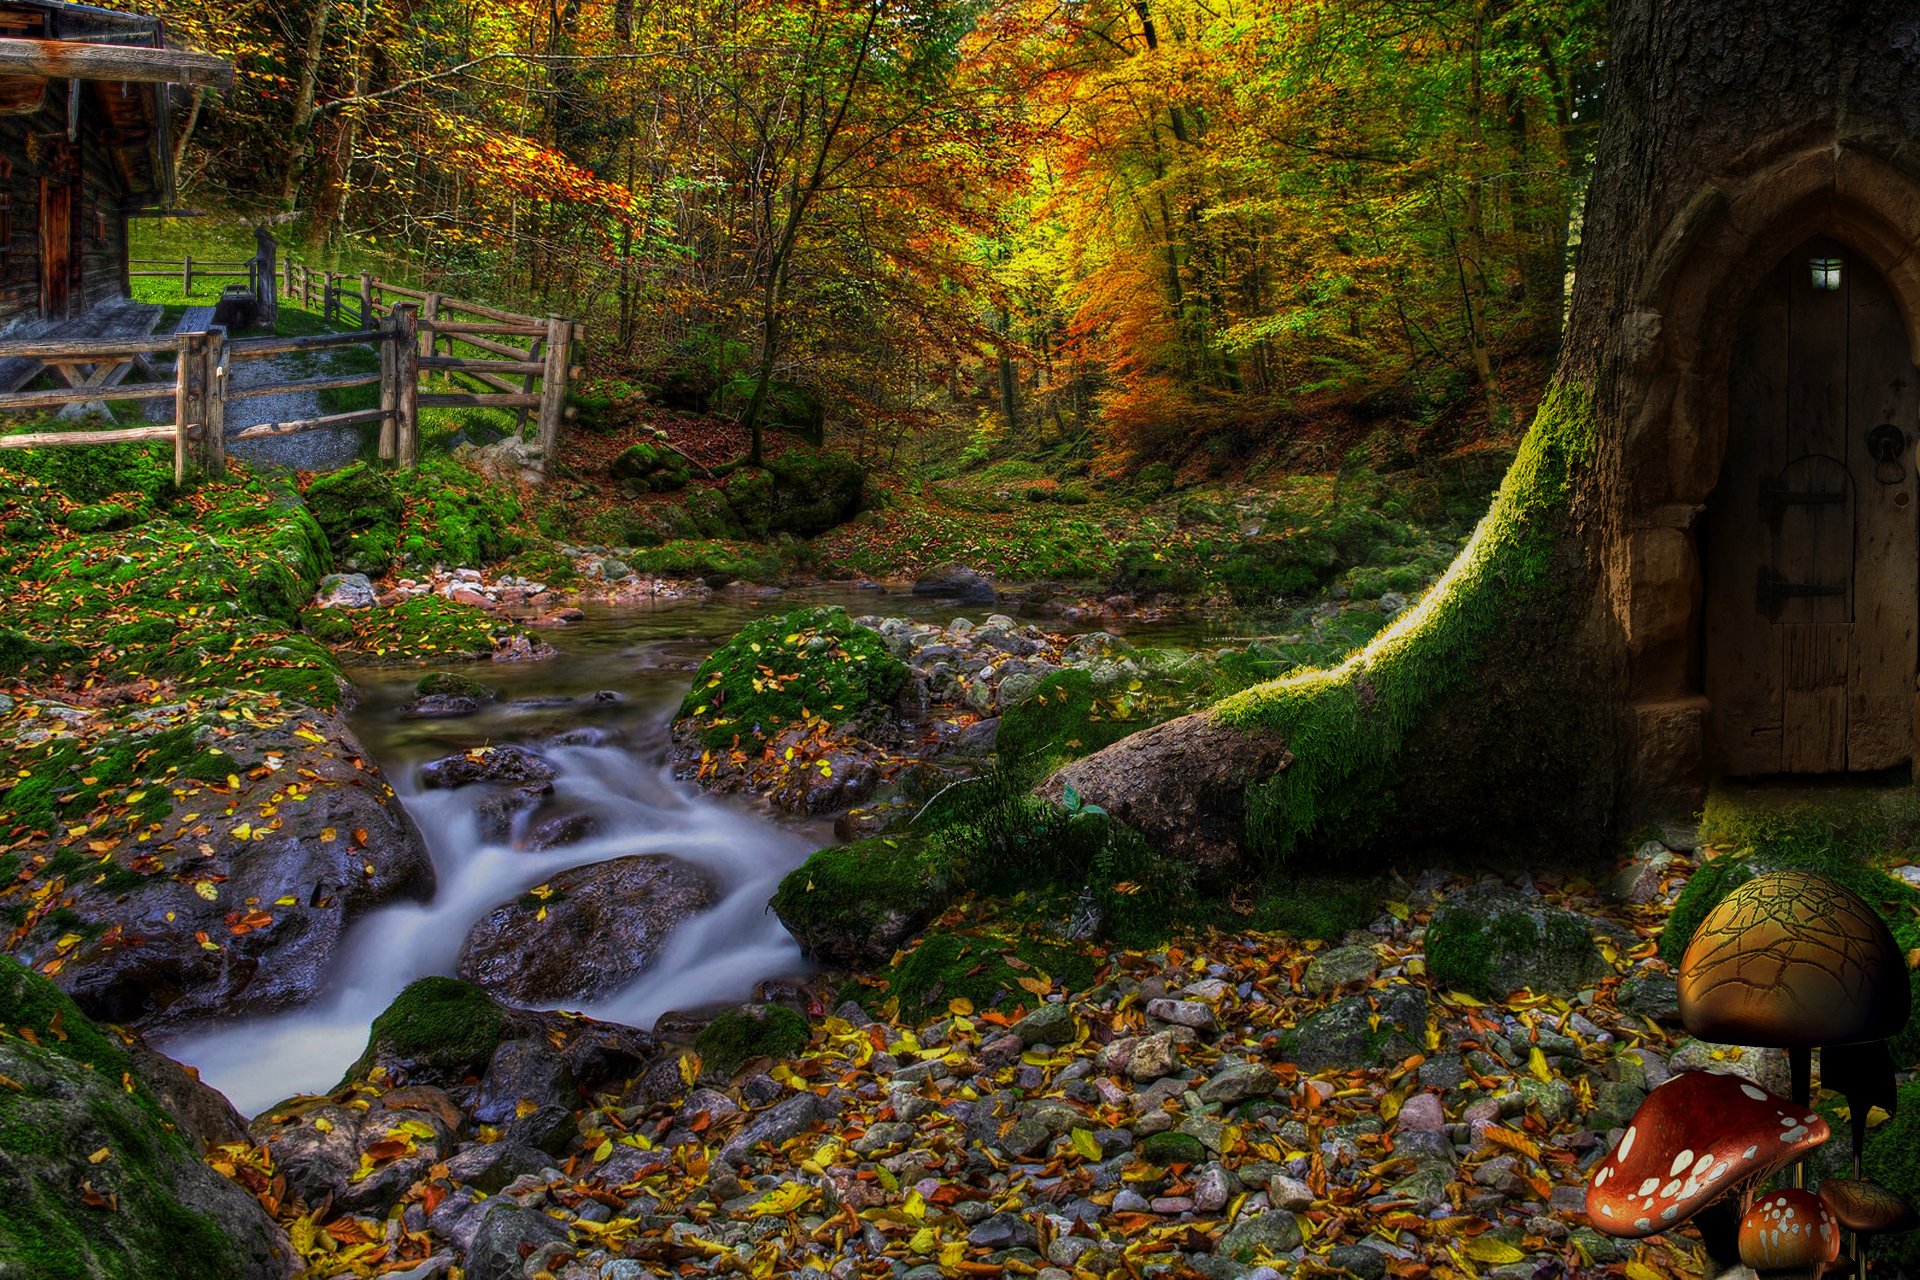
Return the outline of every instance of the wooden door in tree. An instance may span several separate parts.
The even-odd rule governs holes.
[[[75,186],[59,178],[41,178],[40,248],[42,317],[59,321],[68,317],[71,299],[73,211]]]
[[[1920,653],[1920,485],[1916,485],[1914,435],[1920,416],[1920,385],[1901,317],[1885,280],[1846,245],[1822,237],[1800,247],[1770,272],[1743,319],[1732,360],[1726,464],[1707,519],[1704,675],[1720,772],[1739,775],[1865,771],[1914,760],[1916,656]]]

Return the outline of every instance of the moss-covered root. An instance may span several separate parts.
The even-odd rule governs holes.
[[[1594,436],[1587,394],[1563,385],[1549,392],[1490,511],[1459,558],[1426,597],[1342,665],[1260,684],[1205,711],[1149,729],[1065,768],[1047,786],[1057,797],[1064,782],[1170,851],[1217,868],[1246,855],[1274,863],[1305,846],[1360,848],[1378,832],[1404,782],[1460,782],[1455,760],[1443,767],[1418,749],[1425,735],[1449,713],[1462,721],[1448,733],[1468,753],[1498,751],[1517,731],[1507,708],[1487,690],[1514,675],[1499,655],[1515,643],[1541,647],[1565,642],[1588,593],[1567,589],[1567,571],[1584,563],[1570,535],[1574,483],[1594,455]],[[1585,763],[1607,754],[1591,741],[1527,742],[1535,754],[1577,753]],[[1561,707],[1535,707],[1535,717],[1551,723]]]

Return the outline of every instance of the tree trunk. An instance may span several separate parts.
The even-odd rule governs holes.
[[[1071,764],[1046,785],[1056,795],[1064,782],[1166,848],[1214,868],[1303,856],[1377,859],[1397,848],[1517,849],[1534,858],[1606,848],[1624,824],[1695,812],[1714,757],[1714,716],[1700,676],[1713,651],[1703,626],[1699,517],[1713,500],[1727,448],[1730,355],[1747,302],[1781,257],[1816,233],[1836,237],[1884,275],[1906,317],[1920,316],[1920,273],[1910,249],[1920,241],[1920,23],[1903,0],[1621,0],[1615,4],[1607,101],[1567,330],[1553,382],[1494,504],[1461,557],[1429,595],[1340,667],[1268,683]]]

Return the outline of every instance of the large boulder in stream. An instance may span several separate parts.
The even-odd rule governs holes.
[[[459,959],[460,976],[504,998],[529,1003],[596,997],[619,988],[649,968],[672,931],[687,917],[713,905],[715,886],[701,872],[679,859],[659,854],[626,856],[570,869],[489,912],[469,933]]]
[[[348,927],[362,914],[400,898],[424,898],[434,890],[433,868],[418,832],[368,754],[338,714],[293,708],[213,719],[196,729],[134,730],[87,766],[94,774],[71,783],[105,789],[123,751],[134,777],[164,777],[113,795],[138,816],[132,829],[101,817],[83,845],[77,838],[18,855],[48,892],[36,892],[11,950],[27,966],[50,977],[95,1018],[141,1029],[174,1026],[209,1017],[260,1013],[305,1003],[321,991]]]
[[[0,1276],[195,1277],[201,1280],[276,1280],[294,1273],[294,1256],[287,1238],[254,1197],[204,1162],[188,1128],[148,1086],[141,1064],[112,1032],[95,1024],[51,984],[0,956],[0,1025],[12,1031],[0,1040],[0,1233]],[[202,1109],[216,1112],[221,1104],[212,1094]]]

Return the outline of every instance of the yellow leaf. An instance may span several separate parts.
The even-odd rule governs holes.
[[[917,1219],[924,1218],[926,1209],[926,1203],[924,1198],[918,1190],[912,1190],[902,1204],[902,1211],[910,1217]]]
[[[949,1012],[954,1015],[963,1016],[972,1014],[975,1010],[973,1003],[970,999],[963,997],[955,997],[949,1001]]]
[[[242,822],[232,828],[230,833],[235,839],[245,840],[251,837],[253,829],[249,822]]]
[[[1522,1261],[1527,1256],[1522,1250],[1514,1246],[1486,1236],[1471,1238],[1463,1247],[1463,1252],[1474,1260],[1493,1265],[1503,1265]]]
[[[324,828],[321,833],[321,839],[323,843],[330,843],[336,841],[338,837],[337,828],[329,826]]]
[[[792,1213],[812,1201],[817,1193],[814,1187],[802,1182],[786,1182],[775,1188],[755,1203],[750,1212],[755,1216],[782,1216]]]
[[[110,1157],[111,1152],[109,1147],[103,1146],[90,1154],[87,1161],[91,1164],[98,1165]]]
[[[908,1248],[910,1255],[918,1257],[927,1257],[938,1246],[938,1236],[932,1227],[922,1227],[909,1239]]]
[[[318,1131],[324,1133],[330,1133],[334,1127],[333,1122],[328,1118],[323,1116],[315,1119],[312,1126]]]
[[[538,1104],[529,1099],[523,1098],[516,1103],[515,1112],[516,1118],[525,1118],[539,1110]]]
[[[1099,1161],[1103,1156],[1102,1148],[1091,1131],[1083,1128],[1074,1128],[1070,1133],[1070,1141],[1075,1151],[1090,1161]]]
[[[286,895],[275,900],[274,905],[284,907],[297,905],[298,899],[291,895]]]
[[[1553,1074],[1541,1049],[1536,1045],[1530,1049],[1528,1064],[1530,1073],[1537,1079],[1543,1082],[1552,1081]]]
[[[1667,1280],[1663,1275],[1658,1271],[1637,1260],[1630,1260],[1626,1263],[1625,1270],[1628,1280]]]
[[[679,1071],[684,1083],[691,1086],[698,1077],[700,1069],[700,1059],[698,1055],[689,1053],[681,1056],[679,1060]]]
[[[950,1271],[957,1269],[960,1263],[964,1260],[966,1246],[964,1242],[955,1240],[943,1243],[940,1249],[939,1260],[941,1266]]]
[[[197,895],[210,902],[218,900],[218,886],[208,880],[200,880],[195,882],[194,888]]]
[[[593,1158],[597,1163],[606,1160],[613,1150],[613,1143],[611,1139],[604,1139],[593,1151]]]

